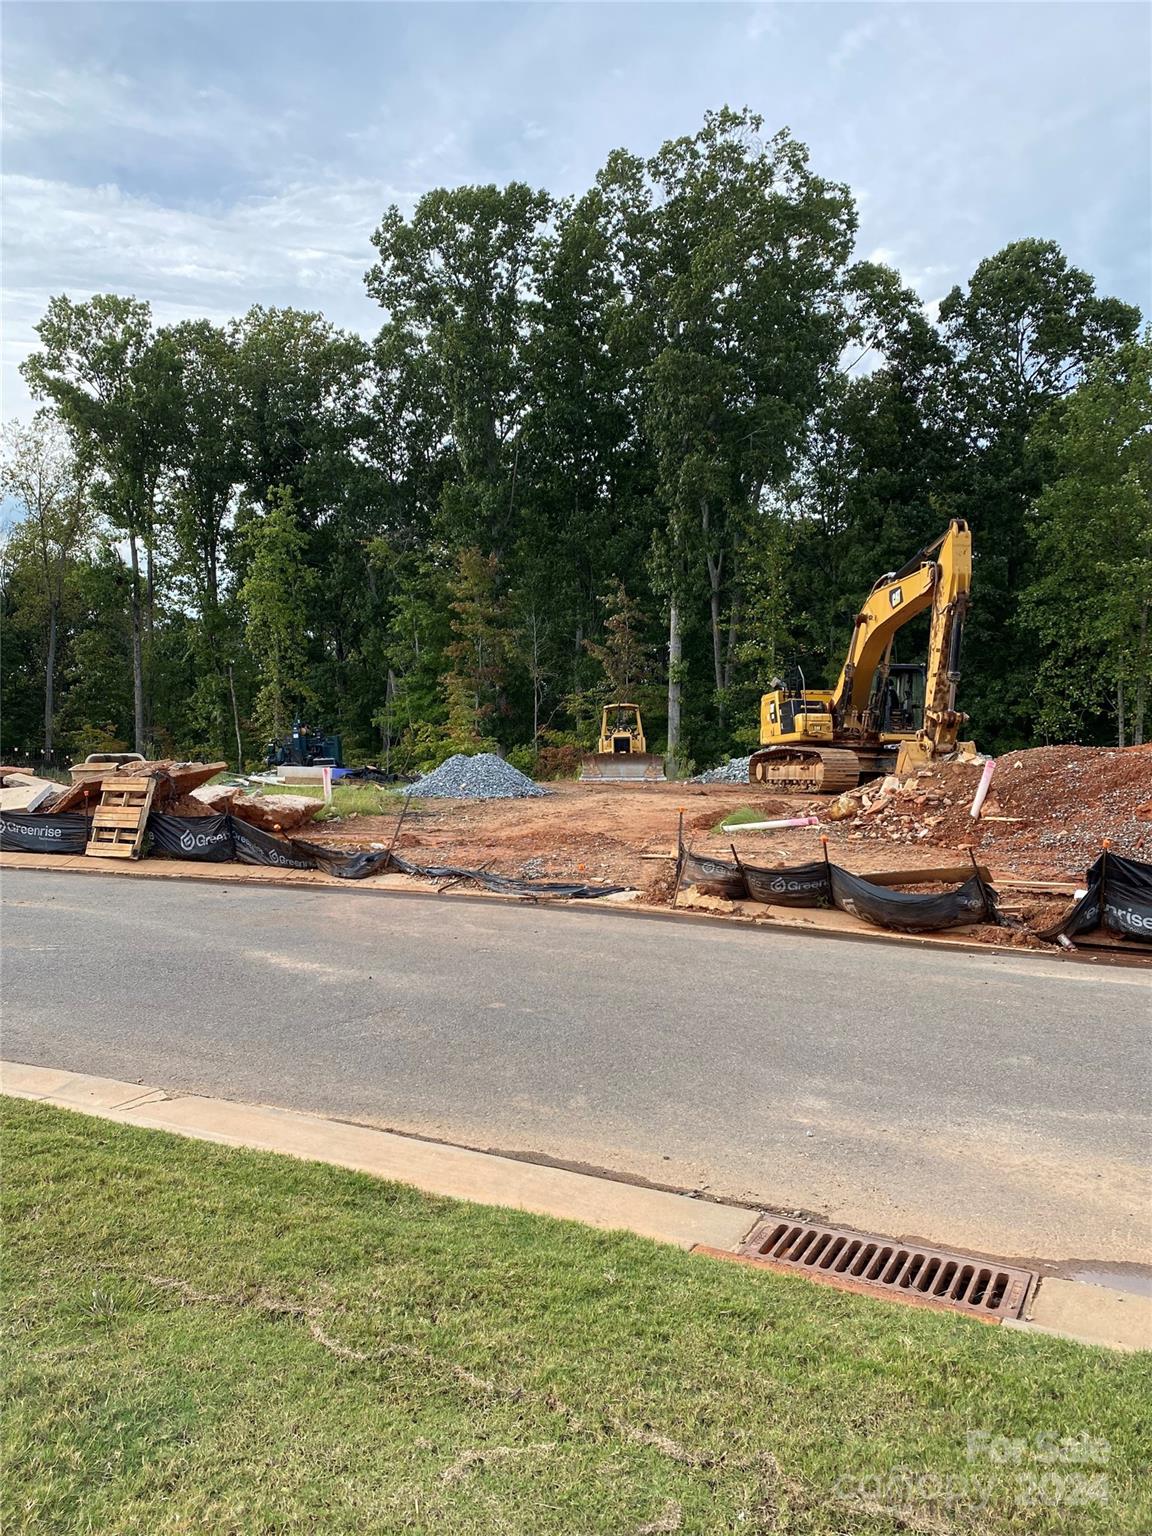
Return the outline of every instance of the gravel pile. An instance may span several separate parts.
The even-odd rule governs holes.
[[[409,791],[413,798],[440,798],[481,800],[541,797],[550,792],[494,754],[483,753],[470,756],[459,753],[449,758],[435,770],[411,784]]]
[[[745,784],[749,782],[749,774],[750,756],[731,758],[725,763],[694,776],[690,782],[699,783],[724,783]]]

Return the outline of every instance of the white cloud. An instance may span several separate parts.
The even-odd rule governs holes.
[[[159,321],[201,314],[220,320],[258,303],[321,308],[335,323],[371,333],[380,319],[361,282],[374,254],[368,239],[388,202],[407,207],[428,187],[519,178],[562,195],[582,190],[616,145],[649,155],[664,138],[694,130],[709,107],[747,104],[764,115],[767,132],[787,123],[810,148],[813,169],[854,187],[860,215],[860,249],[893,266],[929,304],[1009,239],[1028,233],[1060,239],[1072,260],[1098,274],[1102,291],[1147,299],[1149,13],[1133,5],[1035,6],[698,4],[365,6],[265,5],[9,6],[5,19],[5,302],[3,410],[10,415],[27,404],[14,367],[35,342],[32,329],[50,294],[119,291],[150,300]]]
[[[858,23],[848,28],[841,36],[829,59],[829,68],[834,72],[839,72],[845,69],[861,52],[865,51],[881,32],[881,23],[879,19],[872,18]]]
[[[299,114],[290,110],[267,114],[234,93],[203,82],[194,83],[159,68],[153,76],[135,79],[94,62],[80,71],[57,63],[38,78],[34,70],[25,75],[16,61],[8,59],[4,79],[4,138],[10,143],[73,137],[81,124],[86,135],[110,147],[124,135],[143,136],[186,147],[214,145],[237,157],[255,156],[289,140],[298,126]]]
[[[66,293],[78,298],[100,291],[131,293],[150,301],[157,320],[163,323],[201,315],[221,322],[259,302],[319,309],[335,322],[369,334],[380,324],[380,312],[364,293],[362,278],[373,257],[369,237],[388,203],[410,206],[417,194],[368,179],[300,181],[226,207],[174,208],[110,185],[90,189],[27,176],[5,176],[1,192],[6,235],[3,409],[6,415],[23,414],[28,397],[15,370],[35,344],[33,329],[51,294]]]

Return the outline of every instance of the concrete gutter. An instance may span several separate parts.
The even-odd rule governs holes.
[[[0,1093],[85,1113],[118,1122],[236,1147],[261,1150],[344,1167],[413,1186],[427,1193],[576,1221],[605,1230],[621,1230],[686,1249],[715,1250],[717,1257],[729,1257],[763,1214],[758,1208],[719,1204],[686,1195],[384,1131],[296,1111],[169,1093],[143,1084],[0,1061]],[[1046,1277],[1034,1288],[1026,1319],[1001,1325],[1125,1351],[1152,1348],[1152,1299],[1095,1285]]]

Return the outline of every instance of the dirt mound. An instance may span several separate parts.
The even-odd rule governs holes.
[[[1023,852],[1029,849],[1074,871],[1082,871],[1098,852],[1105,837],[1121,855],[1147,859],[1152,848],[1152,824],[1136,813],[1152,792],[1152,746],[1119,749],[1061,746],[1005,754],[998,762],[979,821],[968,814],[983,769],[980,763],[952,763],[921,771],[898,787],[890,780],[867,784],[834,802],[827,814],[850,825],[853,835],[945,847],[977,846]]]

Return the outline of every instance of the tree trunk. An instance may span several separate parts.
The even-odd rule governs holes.
[[[152,740],[155,712],[154,689],[154,631],[155,611],[154,560],[150,531],[145,546],[146,574],[146,631],[147,637],[145,678],[146,682],[145,697],[144,734],[147,739]]]
[[[710,615],[715,687],[718,694],[723,689],[724,683],[723,660],[723,650],[721,634],[721,605],[720,576],[722,561],[715,560],[708,554],[707,559],[710,584]]]
[[[237,751],[237,772],[242,775],[244,770],[243,747],[237,703],[234,685],[233,666],[229,663],[227,669],[227,677],[230,696]]]
[[[50,601],[45,676],[44,729],[43,762],[47,765],[52,765],[54,753],[54,679],[56,660],[58,625],[58,609],[55,601]]]
[[[1117,726],[1117,743],[1120,748],[1124,748],[1126,744],[1125,735],[1125,705],[1123,679],[1117,681],[1116,692]]]
[[[681,770],[680,754],[681,720],[681,691],[682,639],[678,596],[673,595],[670,601],[669,616],[668,705],[668,735],[667,754],[669,771],[672,777],[678,777]]]
[[[720,614],[721,610],[721,582],[724,560],[723,548],[715,557],[707,546],[710,527],[710,521],[707,501],[701,502],[701,521],[705,544],[705,553],[710,585],[710,613],[715,689],[719,694],[723,687],[723,661]]]
[[[737,588],[732,591],[730,599],[728,632],[723,671],[723,687],[727,689],[732,685],[735,663],[735,656],[739,633],[739,619],[741,603],[741,591]]]
[[[136,535],[133,531],[129,536],[129,544],[131,564],[131,600],[134,731],[134,751],[145,753],[145,726],[143,660],[143,615],[140,590],[140,573],[138,548]]]
[[[1146,601],[1141,608],[1138,649],[1139,666],[1133,714],[1132,745],[1143,745],[1145,738],[1144,730],[1148,687],[1149,640],[1148,629],[1149,605]]]

